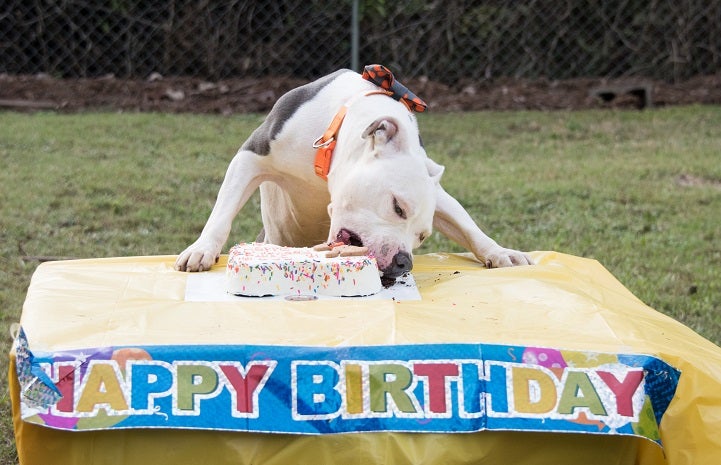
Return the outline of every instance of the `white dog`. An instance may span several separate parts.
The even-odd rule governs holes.
[[[521,252],[502,247],[482,232],[458,201],[445,192],[439,183],[444,168],[428,158],[421,142],[415,117],[408,107],[353,71],[342,70],[290,91],[279,99],[264,121],[248,138],[231,161],[210,216],[199,238],[177,257],[175,269],[186,271],[206,271],[217,261],[230,232],[232,220],[256,189],[260,187],[263,228],[257,241],[290,246],[310,246],[323,242],[340,242],[366,246],[375,257],[385,279],[399,277],[412,267],[412,253],[431,233],[432,227],[472,252],[487,268],[532,264],[530,257]],[[314,162],[319,147],[332,157],[324,167],[315,168]],[[328,126],[341,107],[346,114],[335,134]],[[318,138],[328,130],[330,137]]]

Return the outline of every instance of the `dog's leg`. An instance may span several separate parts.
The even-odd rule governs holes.
[[[533,264],[533,260],[526,254],[522,252],[502,247],[484,233],[480,229],[459,202],[439,186],[437,192],[437,201],[433,224],[436,229],[447,237],[470,251],[488,268]]]
[[[175,269],[181,271],[201,271],[208,270],[218,260],[221,250],[229,235],[234,218],[242,207],[264,179],[264,174],[262,168],[267,157],[261,157],[249,150],[240,150],[231,161],[220,189],[214,206],[206,224],[197,240],[179,255],[175,264]]]

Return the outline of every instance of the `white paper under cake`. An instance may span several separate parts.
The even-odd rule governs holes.
[[[229,294],[249,296],[292,295],[363,296],[378,293],[382,288],[379,272],[375,258],[367,256],[355,256],[327,258],[324,253],[308,248],[292,248],[260,243],[241,243],[230,248],[226,273],[226,289]]]

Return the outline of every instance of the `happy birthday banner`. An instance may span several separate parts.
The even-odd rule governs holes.
[[[574,432],[641,436],[660,444],[658,426],[677,388],[680,372],[659,359],[645,355],[606,354],[530,347],[477,344],[442,344],[342,347],[237,346],[233,345],[112,347],[51,353],[33,353],[22,331],[16,342],[17,372],[21,390],[21,413],[25,421],[60,429],[79,430],[130,428],[183,428],[302,434],[387,431],[452,433],[497,430]]]

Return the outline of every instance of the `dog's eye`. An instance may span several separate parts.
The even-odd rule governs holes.
[[[424,242],[425,238],[426,240],[426,235],[424,233],[420,233],[418,237],[420,243]]]
[[[394,197],[393,201],[393,205],[394,211],[400,218],[405,219],[406,219],[406,212],[401,207],[398,202],[396,198]]]

